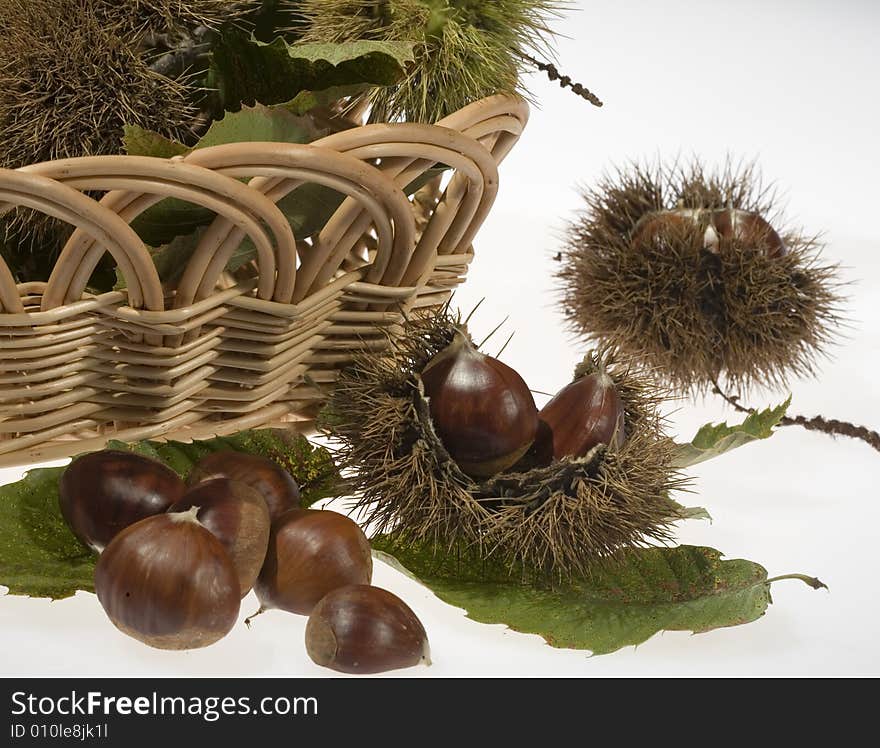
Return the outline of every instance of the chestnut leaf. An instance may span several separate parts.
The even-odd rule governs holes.
[[[64,467],[33,469],[20,481],[0,488],[0,584],[9,587],[9,594],[60,599],[71,596],[78,590],[94,591],[93,580],[96,555],[76,538],[68,528],[61,514],[58,497],[58,484]]]
[[[741,424],[729,426],[725,423],[714,424],[710,423],[703,426],[698,432],[691,443],[676,445],[674,463],[676,467],[683,468],[709,460],[731,450],[753,441],[770,437],[786,413],[791,401],[791,397],[777,407],[755,412],[747,416]]]
[[[9,594],[62,599],[73,595],[79,590],[94,591],[93,580],[96,555],[79,541],[68,528],[61,514],[59,503],[58,486],[64,467],[32,469],[20,481],[0,487],[0,585],[9,587]],[[201,457],[212,452],[228,450],[260,455],[273,460],[294,476],[301,488],[303,507],[341,492],[339,473],[328,451],[313,445],[304,437],[285,429],[262,429],[190,443],[145,441],[134,444],[111,442],[107,448],[131,450],[160,461],[184,477]]]
[[[552,585],[526,581],[521,573],[513,575],[495,563],[463,553],[440,555],[427,548],[397,543],[389,535],[373,539],[374,556],[425,585],[445,602],[464,609],[470,618],[483,623],[504,624],[516,631],[541,635],[552,647],[589,650],[594,654],[607,654],[627,646],[638,645],[662,630],[700,632],[747,623],[762,617],[771,601],[770,584],[781,578],[797,578],[815,589],[826,586],[817,579],[798,574],[770,579],[762,565],[742,559],[722,560],[722,552],[710,548],[693,546],[634,548],[622,552],[615,562],[597,568],[590,577]]]

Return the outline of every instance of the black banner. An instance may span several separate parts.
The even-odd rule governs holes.
[[[57,745],[114,745],[159,748],[196,745],[242,745],[248,748],[276,745],[254,743],[264,739],[282,740],[279,746],[298,748],[302,739],[321,741],[310,748],[406,745],[475,745],[479,737],[492,746],[568,743],[607,744],[608,730],[631,746],[638,737],[651,742],[662,735],[692,744],[687,735],[722,733],[731,740],[741,727],[745,737],[757,727],[748,719],[740,724],[741,712],[761,713],[779,690],[779,682],[604,679],[418,679],[396,678],[280,679],[81,679],[7,679],[0,681],[0,746]],[[792,695],[801,685],[817,696],[817,685],[826,690],[829,682],[787,681],[786,690]],[[816,717],[831,717],[826,701],[821,713],[810,713],[810,734],[820,729]],[[777,719],[790,739],[801,720]],[[772,724],[760,724],[761,739],[766,739]],[[704,721],[715,725],[705,733]]]

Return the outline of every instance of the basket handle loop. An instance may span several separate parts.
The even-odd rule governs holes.
[[[498,183],[497,164],[489,152],[477,141],[451,129],[423,124],[398,124],[394,125],[369,125],[329,136],[318,143],[323,146],[332,147],[361,159],[382,158],[380,169],[400,187],[404,187],[437,163],[446,164],[458,172],[450,185],[457,185],[456,201],[451,200],[449,188],[420,239],[408,266],[400,277],[386,276],[372,280],[387,284],[418,284],[433,265],[433,258],[439,253],[458,251],[463,239],[469,242],[488,213],[496,196]],[[334,215],[327,227],[328,231],[344,231],[350,227],[363,225],[356,204],[347,201]]]
[[[130,293],[137,303],[151,309],[161,310],[163,303],[161,287],[155,268],[143,244],[134,232],[119,216],[73,188],[39,174],[30,173],[26,170],[0,170],[0,199],[8,206],[22,206],[31,208],[71,224],[95,237],[110,251],[130,285]],[[68,299],[65,295],[68,280],[76,272],[78,262],[62,253],[55,265],[42,300],[42,310],[49,310],[80,297]],[[3,306],[21,311],[20,302],[11,306],[5,298]]]
[[[235,180],[176,159],[129,156],[108,156],[79,158],[27,167],[33,170],[40,170],[82,190],[107,190],[101,205],[120,215],[120,220],[130,221],[166,197],[173,197],[204,206],[227,218],[254,242],[263,272],[258,290],[260,298],[272,298],[275,289],[276,269],[282,281],[287,271],[276,263],[274,239],[280,251],[294,252],[295,238],[288,222],[272,202]],[[84,267],[71,282],[68,296],[78,292],[103,252],[101,246],[80,232],[71,237],[64,250],[72,257],[78,258]],[[263,229],[263,223],[269,228],[269,234]]]
[[[367,224],[374,223],[378,238],[378,249],[374,264],[383,270],[398,263],[405,267],[412,253],[415,241],[415,224],[409,202],[400,190],[375,168],[353,157],[313,145],[267,142],[230,144],[194,151],[186,159],[234,178],[253,176],[249,186],[277,202],[305,183],[321,184],[344,194],[365,212]],[[304,299],[315,276],[323,271],[335,274],[359,235],[344,238],[351,244],[347,247],[317,242],[302,260],[294,282],[277,300],[296,303]],[[193,295],[198,298],[209,292],[226,263],[223,254],[216,254],[209,259],[202,258],[198,266],[187,271],[181,285],[183,303]],[[225,224],[217,228],[227,232],[228,241],[234,238]]]

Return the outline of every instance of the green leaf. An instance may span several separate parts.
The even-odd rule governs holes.
[[[61,515],[58,500],[58,483],[63,467],[30,470],[21,481],[0,488],[0,584],[7,586],[10,594],[59,599],[71,596],[78,590],[93,591],[94,554],[71,533]]]
[[[351,84],[353,85],[335,86],[316,91],[306,90],[300,92],[289,102],[285,106],[292,114],[304,115],[318,108],[326,107],[342,99],[360,94],[371,87],[367,84]]]
[[[552,587],[531,583],[488,562],[463,554],[439,556],[426,549],[398,544],[387,535],[373,540],[374,556],[426,585],[443,601],[466,610],[468,617],[484,623],[505,624],[513,630],[540,635],[553,647],[591,650],[595,654],[606,654],[627,646],[640,644],[661,630],[680,630],[698,633],[751,622],[762,616],[770,602],[770,581],[763,566],[746,560],[721,560],[722,553],[710,548],[689,546],[632,549],[621,555],[616,563],[597,570],[591,577]],[[815,588],[824,586],[818,579],[793,575]]]
[[[294,114],[288,105],[265,106],[261,104],[232,113],[215,122],[192,149],[155,133],[132,126],[126,127],[125,144],[129,155],[164,157],[171,155],[184,155],[194,150],[233,142],[268,142],[307,143],[329,134],[332,130],[318,127],[312,118]],[[144,242],[150,246],[159,247],[177,240],[187,237],[198,229],[211,223],[216,216],[211,210],[174,198],[168,198],[144,212],[132,222],[132,226]],[[163,274],[160,266],[160,277],[165,281],[177,276],[183,270],[179,262],[172,273]],[[165,253],[165,257],[177,255],[178,246]]]
[[[93,591],[93,578],[96,556],[76,539],[65,523],[59,508],[58,485],[64,467],[31,470],[18,482],[0,487],[0,584],[9,587],[10,594],[59,599],[71,596],[78,590]],[[214,451],[233,450],[268,457],[290,472],[301,486],[303,507],[322,499],[338,495],[340,488],[339,474],[327,450],[313,445],[304,437],[282,428],[240,432],[233,436],[189,443],[144,441],[134,444],[111,442],[107,448],[128,449],[162,461],[184,477],[201,457]]]
[[[290,101],[303,92],[322,91],[333,87],[359,85],[384,86],[398,82],[406,73],[407,67],[414,59],[414,44],[405,42],[360,41],[336,44],[290,44],[280,37],[265,44],[234,29],[224,33],[214,46],[209,81],[217,90],[222,109],[234,111],[243,105],[255,103],[274,104]]]
[[[772,436],[774,427],[778,425],[784,416],[791,402],[791,396],[779,406],[751,414],[739,425],[729,426],[725,423],[703,425],[690,444],[678,444],[675,459],[675,467],[687,467],[713,458],[750,442]]]
[[[191,150],[185,145],[153,131],[134,125],[124,125],[123,147],[128,155],[138,155],[168,158],[186,154]]]

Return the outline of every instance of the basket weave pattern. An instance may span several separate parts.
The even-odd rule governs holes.
[[[528,119],[528,106],[519,98],[497,95],[464,108],[435,125],[373,124],[334,134],[312,144],[242,143],[205,148],[171,160],[129,156],[90,157],[37,164],[13,171],[0,170],[0,213],[24,205],[76,225],[47,283],[17,283],[0,259],[0,466],[56,458],[102,447],[108,439],[197,438],[297,420],[304,429],[354,350],[381,350],[413,309],[441,305],[464,278],[473,255],[472,242],[494,202],[498,186],[498,166],[517,141]],[[168,196],[206,207],[216,213],[174,288],[163,287],[148,251],[129,224],[141,213]],[[328,186],[347,197],[316,236],[297,237],[276,203],[306,182]],[[110,251],[126,281],[126,290],[95,295],[85,292],[90,276],[106,251]],[[443,193],[429,203],[407,199],[404,188],[439,163],[452,174]],[[257,260],[231,275],[225,271],[229,259],[245,238],[255,247]],[[99,202],[82,193],[104,192]]]

